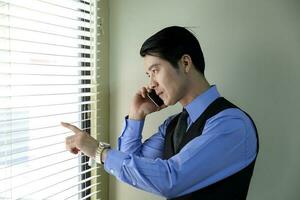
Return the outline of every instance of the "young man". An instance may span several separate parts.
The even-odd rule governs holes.
[[[145,70],[150,80],[149,85],[142,87],[134,96],[130,109],[129,114],[125,119],[125,127],[119,139],[118,150],[112,149],[100,142],[100,144],[94,139],[76,127],[66,123],[62,124],[77,134],[66,138],[66,148],[71,152],[76,153],[80,150],[87,155],[103,164],[106,171],[120,180],[140,189],[161,195],[169,199],[181,200],[185,199],[218,200],[239,200],[246,199],[248,189],[258,151],[258,139],[255,125],[249,116],[238,108],[220,96],[216,86],[210,86],[204,75],[205,64],[201,48],[198,41],[194,35],[183,27],[172,26],[158,32],[145,41],[139,53],[144,59]],[[147,115],[173,105],[179,102],[183,106],[183,110],[180,114],[168,117],[153,135],[142,144],[141,138],[144,121]],[[152,88],[163,101],[164,105],[158,107],[149,100],[147,94]]]

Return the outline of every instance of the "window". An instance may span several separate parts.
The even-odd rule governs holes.
[[[48,199],[88,199],[97,193],[98,183],[91,181],[99,177],[90,172],[98,167],[90,168],[87,164],[87,158],[83,155],[72,155],[65,150],[64,138],[73,134],[59,125],[61,121],[69,122],[90,133],[92,128],[91,124],[95,110],[96,87],[95,54],[95,0],[0,0],[0,186],[0,199],[29,199],[33,200]]]

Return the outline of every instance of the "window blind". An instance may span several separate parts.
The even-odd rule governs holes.
[[[48,199],[88,199],[100,191],[96,189],[99,184],[94,181],[99,175],[94,175],[90,172],[98,167],[89,168],[87,157],[82,154],[73,155],[66,151],[64,141],[67,136],[73,134],[59,125],[61,121],[69,122],[90,133],[92,129],[91,121],[96,111],[97,77],[95,66],[95,42],[96,0],[0,0],[0,187],[0,199],[29,199],[33,200]]]

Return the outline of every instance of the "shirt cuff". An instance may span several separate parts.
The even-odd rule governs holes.
[[[132,140],[141,139],[141,135],[143,128],[144,124],[144,120],[133,120],[128,118],[128,116],[125,117],[125,118],[123,127],[121,135],[118,139],[118,150],[122,149],[121,148],[121,145],[122,141],[126,143]]]
[[[123,152],[118,151],[113,149],[111,149],[107,151],[106,160],[105,158],[104,167],[105,171],[114,176],[118,178],[120,178],[120,175],[121,169],[125,160],[125,159],[129,157],[129,155]]]
[[[123,136],[125,132],[129,131],[131,133],[130,136],[135,133],[136,134],[135,136],[134,134],[135,138],[138,132],[139,135],[142,131],[144,124],[145,120],[137,120],[129,119],[127,115],[125,118],[123,132],[122,130],[122,135],[120,136]]]

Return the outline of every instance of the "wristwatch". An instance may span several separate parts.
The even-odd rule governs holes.
[[[102,156],[103,152],[105,149],[109,149],[111,148],[110,144],[102,142],[99,142],[99,145],[96,151],[95,160],[96,162],[100,164],[104,164],[103,159],[102,161]]]

